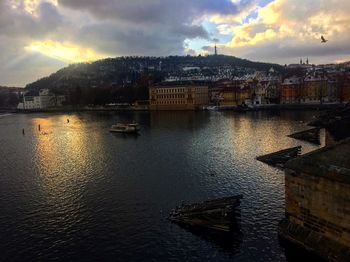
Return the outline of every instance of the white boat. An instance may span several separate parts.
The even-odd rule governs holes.
[[[112,126],[109,131],[111,132],[124,133],[137,133],[140,129],[140,128],[139,124],[135,123],[129,124],[125,124],[119,123],[117,124]]]
[[[209,106],[205,107],[205,110],[212,111],[218,111],[219,109],[219,107],[217,106]]]

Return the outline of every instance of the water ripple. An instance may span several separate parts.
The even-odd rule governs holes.
[[[315,149],[315,146],[286,137],[290,133],[306,128],[305,123],[314,113],[287,112],[271,113],[262,112],[243,114],[216,112],[212,114],[189,112],[154,112],[156,113],[94,114],[85,113],[68,115],[58,114],[12,115],[0,119],[0,209],[0,260],[8,261],[69,260],[83,261],[90,260],[146,261],[282,261],[287,259],[284,248],[280,246],[277,236],[277,224],[284,214],[284,173],[255,160],[258,155],[301,144],[306,152]],[[166,218],[170,210],[183,201],[189,202],[233,194],[243,194],[241,209],[242,221],[240,231],[229,239],[187,231],[168,222]],[[143,128],[140,137],[115,136],[108,132],[108,127],[118,121],[134,121],[139,122]],[[21,135],[24,127],[26,135]]]

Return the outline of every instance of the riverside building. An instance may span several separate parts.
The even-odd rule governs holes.
[[[291,104],[300,103],[301,91],[303,84],[302,79],[298,77],[295,76],[290,78],[286,78],[283,82],[281,86],[281,103],[284,104]]]
[[[244,81],[240,80],[224,80],[226,81],[222,81],[218,82],[217,86],[221,88],[221,93],[220,97],[222,97],[219,104],[221,108],[230,107],[235,107],[240,106],[244,104],[246,104],[246,102],[250,100],[251,96],[251,92],[250,88],[246,85]]]
[[[301,97],[302,101],[300,102],[309,103],[314,103],[327,102],[328,100],[328,80],[326,77],[322,76],[314,76],[308,75],[304,80],[304,84],[301,93]]]
[[[193,110],[201,108],[204,106],[208,105],[209,95],[208,89],[208,85],[192,84],[175,84],[173,85],[162,85],[154,86],[150,87],[149,92],[150,106],[150,110]]]
[[[18,108],[18,109],[31,110],[35,110],[44,109],[52,107],[57,107],[62,106],[62,103],[66,100],[64,96],[58,96],[51,94],[49,90],[47,89],[43,89],[39,91],[39,95],[37,96],[30,96],[24,95],[23,99],[23,103],[19,103]]]

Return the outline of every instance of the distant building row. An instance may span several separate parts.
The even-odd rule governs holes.
[[[167,110],[196,109],[210,104],[218,106],[223,108],[240,106],[272,104],[303,104],[324,103],[350,101],[350,75],[331,75],[311,74],[304,77],[290,77],[283,80],[271,71],[269,76],[262,76],[257,73],[254,77],[238,78],[231,80],[220,80],[214,83],[210,82],[192,83],[188,81],[184,84],[176,83],[154,86],[150,87],[149,93],[150,105],[150,110]]]
[[[285,79],[281,85],[281,103],[286,104],[309,103],[335,102],[336,101],[350,101],[350,76],[344,76],[331,75],[327,76],[321,75],[310,75],[303,78],[297,77],[293,77]]]
[[[43,89],[39,91],[39,95],[37,96],[32,96],[24,95],[23,98],[23,102],[18,104],[18,109],[25,110],[33,110],[50,108],[62,106],[65,101],[66,101],[66,97],[64,96],[59,96],[51,94],[49,90],[47,89]]]

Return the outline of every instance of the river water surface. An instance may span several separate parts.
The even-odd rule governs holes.
[[[293,146],[303,145],[303,152],[314,150],[316,146],[289,138],[288,134],[308,128],[305,123],[312,118],[315,112],[257,112],[242,114],[223,112],[157,112],[145,113],[12,114],[0,118],[0,261],[44,261],[48,260],[73,261],[155,261],[294,261],[279,242],[277,234],[277,226],[284,214],[284,175],[282,171],[254,160],[256,156]],[[182,202],[191,202],[242,193],[241,212],[241,226],[239,232],[228,239],[196,232],[190,232],[169,222],[166,218],[171,209]],[[112,124],[123,121],[137,121],[143,127],[139,136],[114,135],[107,131]]]

